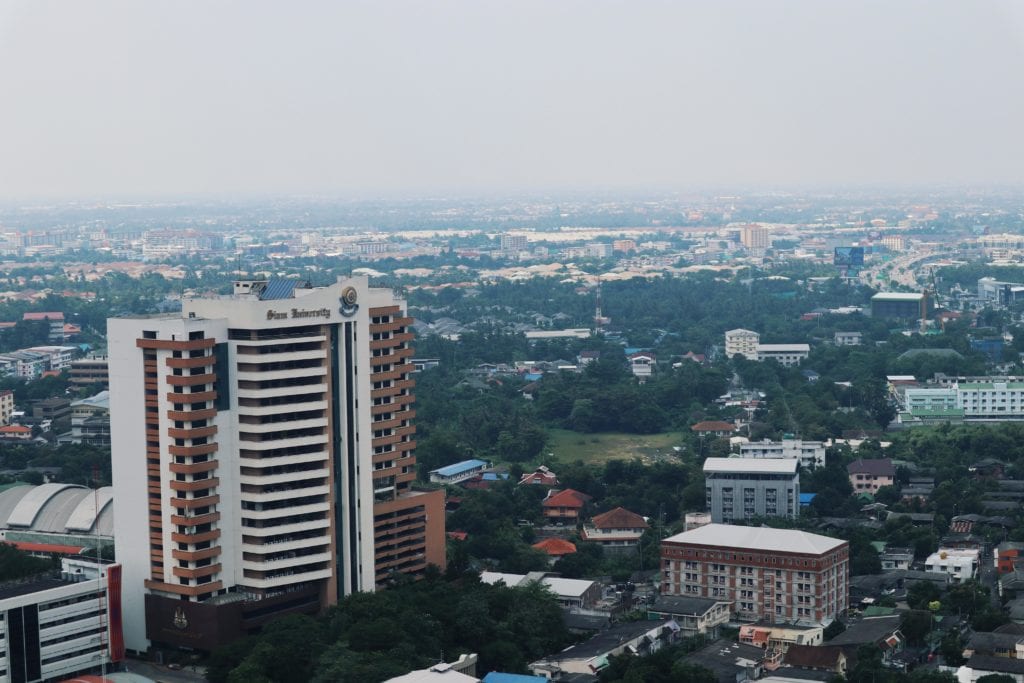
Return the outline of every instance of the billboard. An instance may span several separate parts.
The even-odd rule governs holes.
[[[864,263],[864,247],[835,247],[834,254],[834,265],[839,266],[862,266]]]

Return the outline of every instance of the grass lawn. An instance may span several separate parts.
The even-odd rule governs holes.
[[[568,430],[556,429],[548,429],[549,439],[544,450],[545,454],[551,453],[559,460],[569,462],[580,460],[589,464],[601,465],[610,460],[640,458],[647,463],[651,463],[663,457],[670,457],[674,460],[676,455],[672,448],[681,444],[680,432],[642,435],[613,432],[605,433],[583,434]]]

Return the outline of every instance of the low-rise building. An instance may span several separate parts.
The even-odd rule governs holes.
[[[4,680],[29,682],[47,680],[62,680],[80,673],[91,673],[124,659],[125,653],[121,614],[121,566],[82,558],[63,558],[59,575],[13,584],[0,589],[0,648],[0,665],[5,669]]]
[[[976,578],[979,566],[979,551],[975,549],[959,549],[942,548],[928,557],[925,562],[925,571],[930,572],[948,574],[954,583],[958,583]]]
[[[69,382],[75,387],[98,386],[109,386],[109,369],[106,357],[90,357],[71,361],[69,368]]]
[[[476,459],[472,459],[453,464],[433,470],[429,474],[430,481],[435,483],[448,484],[455,484],[472,478],[482,473],[489,465],[486,461]]]
[[[630,364],[631,371],[634,376],[641,379],[645,379],[651,376],[655,365],[656,359],[653,353],[646,352],[639,352],[630,355],[628,359]]]
[[[1009,573],[1014,571],[1016,565],[1021,559],[1024,554],[1024,543],[1020,542],[1008,542],[999,543],[994,553],[994,561],[996,569],[999,574]]]
[[[775,360],[780,364],[788,367],[798,365],[809,356],[810,346],[807,344],[759,344],[757,347],[757,361]]]
[[[739,641],[748,644],[772,651],[786,652],[792,645],[813,646],[821,645],[824,639],[824,628],[819,625],[804,626],[792,624],[753,624],[740,626]]]
[[[548,575],[543,572],[534,572],[527,575],[484,571],[480,575],[480,579],[483,583],[490,584],[502,583],[509,587],[515,587],[533,582],[537,582],[543,585],[553,593],[561,606],[567,609],[591,609],[599,602],[602,596],[602,588],[600,584],[594,581],[579,579],[571,579]]]
[[[584,540],[597,543],[609,549],[634,547],[639,544],[641,538],[649,526],[643,517],[621,507],[617,507],[607,512],[594,516],[589,523],[584,525],[581,535]]]
[[[862,333],[858,331],[849,332],[845,331],[837,331],[834,335],[834,343],[838,346],[849,346],[860,345],[862,342]]]
[[[855,494],[866,493],[875,494],[882,486],[892,486],[895,479],[895,469],[890,458],[881,459],[858,459],[848,465],[847,469],[850,482]]]
[[[794,459],[737,458],[706,458],[703,467],[705,478],[706,504],[714,523],[729,523],[735,520],[752,519],[756,517],[777,516],[796,518],[799,514],[799,461]]]
[[[728,358],[731,358],[738,354],[743,356],[749,360],[758,360],[758,353],[757,348],[760,342],[760,335],[756,332],[744,329],[729,330],[725,334],[725,353]]]
[[[672,596],[660,595],[648,610],[648,618],[660,620],[673,619],[679,624],[683,638],[699,635],[714,639],[718,637],[719,627],[729,621],[732,605],[729,601],[681,596]]]
[[[826,447],[824,443],[819,441],[805,441],[798,439],[785,439],[778,441],[764,440],[757,442],[744,443],[740,445],[740,456],[747,458],[764,458],[799,459],[801,467],[825,467],[826,457]]]
[[[883,571],[898,570],[905,570],[910,569],[914,559],[914,552],[912,548],[887,547],[880,555],[881,566]]]
[[[665,646],[679,641],[681,629],[677,623],[672,619],[664,621],[647,621],[622,624],[597,634],[588,640],[529,664],[530,673],[556,681],[565,674],[575,673],[597,675],[607,667],[612,656],[624,654],[643,656],[652,654]]]
[[[519,484],[539,485],[550,486],[555,486],[559,484],[556,474],[545,466],[542,465],[532,472],[522,474]]]
[[[591,496],[572,489],[558,491],[551,490],[542,502],[542,509],[545,520],[550,522],[576,524],[580,519],[585,506],[591,500]]]

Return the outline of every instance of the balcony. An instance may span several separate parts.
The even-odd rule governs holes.
[[[241,517],[245,519],[258,520],[265,520],[301,514],[307,514],[323,512],[329,512],[331,507],[330,502],[326,502],[263,510],[242,509],[241,513]]]
[[[301,571],[295,571],[288,575],[271,578],[260,579],[245,577],[238,584],[257,589],[267,589],[279,587],[316,580],[331,578],[332,572],[331,567],[321,569],[317,569],[303,572]]]
[[[176,358],[170,357],[166,359],[166,366],[173,369],[190,369],[215,365],[217,359],[212,355],[193,358]]]
[[[243,484],[268,487],[275,485],[283,485],[294,482],[301,481],[323,479],[327,479],[329,475],[327,467],[315,469],[294,471],[295,472],[270,473],[258,475],[240,475],[239,482]]]
[[[281,370],[242,372],[238,372],[236,376],[238,381],[247,381],[262,382],[288,379],[298,377],[303,377],[326,376],[327,372],[326,368],[322,366],[317,367],[295,368]]]
[[[324,427],[328,427],[328,421],[326,417],[317,417],[302,420],[260,423],[240,423],[238,427],[240,434],[271,434],[288,430]],[[249,441],[245,436],[240,436],[240,441]]]
[[[242,565],[244,569],[263,572],[271,572],[289,568],[301,567],[307,565],[329,562],[332,558],[331,552],[324,552],[305,555],[297,555],[280,559],[255,561],[251,560],[243,560]],[[274,548],[274,553],[289,552]]]
[[[167,375],[165,378],[168,385],[173,386],[191,386],[211,384],[215,382],[217,378],[216,374],[212,373],[197,375]]]
[[[215,459],[211,459],[204,462],[188,464],[170,462],[168,466],[170,472],[176,474],[194,474],[211,471],[218,467],[219,461]]]
[[[178,492],[187,491],[195,491],[214,488],[218,487],[220,482],[218,477],[210,477],[205,479],[189,481],[168,480],[168,485],[171,489]]]

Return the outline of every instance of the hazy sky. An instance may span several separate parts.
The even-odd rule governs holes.
[[[1023,3],[952,0],[857,2],[801,1],[488,0],[232,2],[0,0],[0,198],[248,193],[411,194],[555,188],[685,188],[695,186],[974,183],[1024,184],[1024,8]]]

